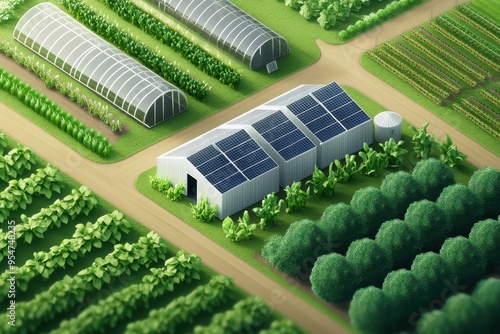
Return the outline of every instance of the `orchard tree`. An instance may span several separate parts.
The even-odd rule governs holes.
[[[393,210],[395,214],[393,218],[403,218],[406,211],[410,204],[423,198],[423,195],[420,188],[417,183],[411,175],[403,171],[398,171],[398,172],[387,175],[382,182],[380,189],[383,194],[392,204]]]
[[[455,333],[459,334],[480,333],[487,333],[485,321],[486,321],[487,317],[484,311],[484,307],[468,295],[464,293],[459,293],[449,298],[443,307],[441,316],[447,318],[449,323],[453,322],[455,323],[453,327],[457,329]]]
[[[500,265],[500,220],[489,219],[483,221],[477,222],[473,227],[469,235],[469,239],[474,246],[482,252],[488,264],[492,266],[496,266]]]
[[[445,241],[440,251],[440,254],[444,260],[450,266],[454,278],[455,276],[459,284],[470,285],[474,285],[482,276],[483,278],[486,268],[486,261],[481,251],[476,248],[469,239],[459,235],[458,237],[450,238]]]
[[[498,317],[498,311],[500,308],[500,280],[495,278],[489,278],[479,282],[475,288],[472,296],[477,303],[482,307],[483,312],[485,316],[485,323],[490,326],[484,330],[485,333],[493,333],[497,332],[500,327],[500,317]]]
[[[450,284],[457,284],[453,280],[453,274],[451,269],[447,262],[438,254],[433,252],[425,252],[417,255],[414,260],[411,266],[411,270],[415,275],[415,276],[420,282],[422,286],[426,287],[424,294],[424,304],[440,298],[448,291]],[[441,300],[439,301],[442,303],[445,301]],[[429,305],[432,307],[435,305]]]
[[[380,334],[391,333],[393,332],[393,314],[394,308],[391,304],[390,298],[379,288],[370,285],[369,287],[360,289],[355,292],[349,307],[349,316],[353,325],[359,332],[366,333]]]
[[[293,276],[298,276],[307,272],[312,268],[317,257],[324,254],[324,243],[321,237],[321,232],[316,223],[310,220],[304,219],[291,224],[286,233],[282,236],[271,238],[264,246],[262,250],[262,256],[279,270]]]
[[[424,198],[433,201],[437,199],[444,188],[455,183],[453,170],[438,159],[430,158],[428,159],[422,160],[417,163],[412,173],[413,177],[421,189],[423,193]]]
[[[500,193],[500,170],[490,167],[486,167],[475,171],[468,183],[469,188],[477,197],[484,211],[482,218],[491,218],[496,219],[500,214],[500,207],[499,203]]]
[[[353,241],[365,235],[366,235],[367,230],[361,219],[354,211],[351,206],[344,203],[339,203],[327,206],[317,224],[323,236],[323,239],[331,246],[330,251],[337,249],[342,246],[346,247]]]
[[[315,263],[310,276],[310,281],[312,285],[312,291],[318,296],[328,302],[335,303],[341,303],[350,300],[354,293],[358,287],[357,283],[358,283],[356,274],[352,265],[348,262],[344,256],[336,253],[332,253],[326,255],[320,256]]]
[[[452,225],[452,235],[467,235],[474,224],[479,220],[482,215],[482,209],[478,198],[468,187],[462,184],[455,184],[445,188],[437,199],[436,203],[446,214]]]
[[[424,292],[425,287],[415,274],[411,271],[406,269],[400,269],[389,273],[388,273],[383,282],[382,289],[385,294],[389,299],[391,304],[397,310],[394,314],[394,325],[399,329],[404,329],[407,322],[411,314],[418,310],[424,302]]]
[[[432,334],[436,333],[443,334],[456,334],[460,332],[459,324],[455,322],[447,317],[443,316],[443,312],[440,310],[435,310],[428,312],[424,313],[417,325],[416,334]]]
[[[354,194],[351,200],[350,204],[353,210],[359,217],[361,223],[367,227],[367,232],[369,237],[374,237],[381,225],[386,221],[395,218],[392,204],[387,196],[385,196],[380,189],[373,187],[365,187],[357,190]]]
[[[397,269],[409,267],[417,254],[419,254],[422,248],[423,243],[414,230],[410,228],[408,224],[399,219],[394,219],[383,223],[376,235],[375,240],[379,246],[387,252],[391,257],[393,264],[393,268]]]
[[[370,285],[376,285],[381,284],[387,272],[389,272],[392,267],[392,261],[388,253],[376,243],[373,239],[365,238],[352,242],[347,251],[346,256],[347,261],[352,265],[355,270],[357,276],[359,276],[360,286],[363,287]]]
[[[404,220],[412,230],[414,230],[420,240],[422,241],[423,249],[430,250],[439,250],[439,249],[446,238],[449,237],[452,227],[451,223],[444,210],[439,207],[436,203],[428,200],[421,200],[411,204],[406,212]]]

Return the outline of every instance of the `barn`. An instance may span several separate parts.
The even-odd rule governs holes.
[[[92,32],[51,3],[42,3],[33,7],[22,16],[14,29],[13,38],[49,62],[96,93],[146,127],[150,128],[186,110],[188,106],[187,98],[183,92],[135,60],[113,46]]]

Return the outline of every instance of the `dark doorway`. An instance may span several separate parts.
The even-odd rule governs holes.
[[[187,194],[188,198],[192,199],[193,201],[197,202],[197,181],[195,178],[188,174],[187,177]]]

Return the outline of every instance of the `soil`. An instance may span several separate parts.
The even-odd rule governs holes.
[[[301,84],[325,84],[335,80],[340,84],[353,87],[375,101],[400,114],[410,123],[417,127],[430,121],[429,130],[443,140],[447,132],[475,167],[491,166],[500,169],[500,158],[487,150],[412,100],[364,70],[358,62],[362,52],[394,37],[457,5],[457,0],[433,0],[343,45],[334,46],[318,41],[322,57],[313,65],[288,77],[209,117],[193,126],[183,130],[119,162],[111,164],[99,164],[86,159],[10,108],[0,102],[0,130],[15,140],[33,149],[41,157],[93,191],[119,209],[148,228],[156,231],[175,246],[201,255],[204,263],[215,271],[233,278],[236,284],[249,293],[262,297],[274,309],[292,319],[309,333],[349,333],[347,329],[290,292],[175,216],[141,194],[135,187],[136,178],[143,172],[156,165],[156,157],[221,124]],[[8,62],[0,55],[0,65],[19,76],[23,73],[18,66]],[[44,90],[43,84],[36,86],[37,78],[24,74],[23,78],[37,89]]]

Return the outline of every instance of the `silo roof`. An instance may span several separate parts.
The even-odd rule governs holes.
[[[378,114],[374,117],[374,122],[377,126],[387,128],[389,128],[401,125],[402,121],[402,117],[397,113],[390,111],[385,111]]]

